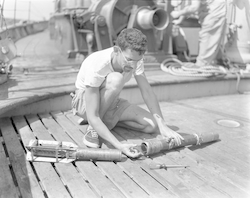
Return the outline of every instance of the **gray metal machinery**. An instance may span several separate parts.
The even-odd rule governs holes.
[[[125,28],[134,27],[141,30],[147,37],[148,41],[148,49],[146,55],[146,60],[149,62],[162,62],[168,56],[173,56],[172,27],[169,14],[172,10],[171,1],[165,1],[165,3],[157,4],[156,1],[151,0],[97,0],[92,2],[84,0],[73,1],[71,0],[56,0],[56,12],[51,16],[50,23],[50,32],[51,38],[55,39],[59,50],[60,48],[62,54],[66,54],[69,57],[74,57],[78,53],[85,55],[87,55],[95,51],[107,48],[113,46],[117,35]],[[185,44],[183,50],[187,50]]]

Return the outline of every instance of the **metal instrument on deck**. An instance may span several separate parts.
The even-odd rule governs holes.
[[[69,142],[52,141],[42,140],[30,140],[29,145],[26,146],[27,150],[27,154],[26,156],[27,160],[32,161],[55,162],[59,162],[68,163],[72,162],[76,160],[95,161],[122,161],[128,158],[124,155],[123,155],[121,151],[117,149],[111,149],[89,148],[81,148],[76,145],[76,144]]]
[[[188,145],[199,145],[201,144],[210,142],[215,141],[219,139],[219,135],[216,133],[212,133],[210,134],[190,134],[183,136],[184,140],[182,140],[180,145],[177,145],[167,139],[151,139],[143,141],[141,145],[141,151],[145,156],[150,155],[158,153],[165,150],[170,150],[174,148],[187,146]]]
[[[153,169],[151,170],[156,169],[166,169],[166,170],[170,168],[186,168],[190,166],[186,165],[170,165],[162,164],[158,164],[154,165],[156,164],[151,164],[150,167],[150,169]]]

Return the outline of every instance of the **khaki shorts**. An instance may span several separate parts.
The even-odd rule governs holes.
[[[109,130],[113,129],[119,121],[122,114],[131,104],[126,100],[121,98],[116,98],[114,102],[112,103],[110,107],[105,114],[102,120]],[[76,90],[75,93],[75,95],[72,100],[72,106],[73,114],[81,117],[86,120],[87,120],[86,110],[85,106],[85,98],[84,93],[85,95],[85,90]]]

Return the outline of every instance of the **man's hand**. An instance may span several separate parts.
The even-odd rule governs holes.
[[[171,17],[175,19],[180,17],[180,12],[179,11],[175,11],[175,10],[170,13],[170,15],[173,16]]]
[[[180,25],[183,21],[185,17],[184,16],[180,16],[179,18],[172,21],[173,24],[176,25]]]
[[[120,148],[120,149],[123,153],[124,154],[129,157],[134,158],[140,157],[142,154],[143,153],[140,153],[137,149],[133,148],[137,145],[135,144],[122,144]]]
[[[180,135],[168,127],[167,127],[166,123],[158,114],[154,114],[154,116],[157,122],[161,135],[165,138],[169,139],[173,139],[175,144],[179,146],[180,145],[182,140],[184,140],[184,138]]]

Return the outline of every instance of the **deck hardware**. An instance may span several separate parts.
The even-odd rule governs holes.
[[[190,145],[199,145],[201,144],[219,140],[219,134],[215,133],[203,134],[202,133],[200,134],[194,133],[196,134],[184,134],[183,136],[184,140],[182,140],[180,145],[175,145],[177,144],[172,145],[167,139],[152,139],[144,140],[141,145],[141,150],[144,156],[145,155],[146,156],[151,155],[164,151],[170,150],[174,148],[187,146]]]
[[[26,160],[30,161],[55,162],[69,163],[76,160],[87,161],[123,161],[127,159],[127,158],[120,150],[116,149],[86,148],[79,148],[76,144],[69,142],[54,141],[40,140],[30,140],[29,145],[26,146],[27,150]]]
[[[157,164],[155,165],[150,165],[150,169],[152,170],[157,169],[165,169],[166,170],[170,168],[186,168],[190,166],[186,165],[171,165],[161,164]]]
[[[238,121],[227,119],[219,119],[221,120],[217,120],[217,123],[218,125],[230,128],[236,128],[240,126],[241,125]]]

